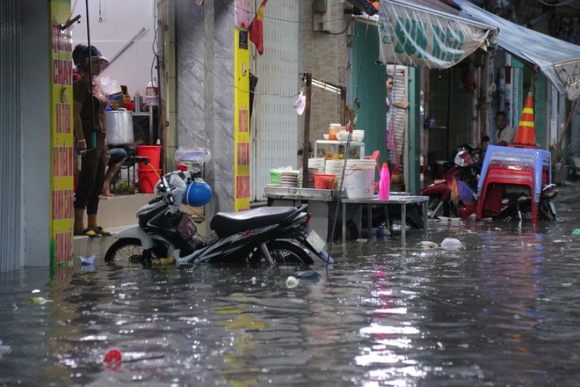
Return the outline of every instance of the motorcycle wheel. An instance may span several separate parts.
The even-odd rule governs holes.
[[[293,243],[288,241],[272,241],[267,244],[271,256],[277,266],[299,266],[312,265],[314,262],[310,255],[300,247]],[[257,249],[250,259],[250,263],[255,265],[268,264],[267,258],[263,255],[260,249]]]
[[[440,206],[441,200],[439,197],[430,197],[428,204],[428,210],[429,218],[435,219],[441,216],[449,217],[452,216],[458,216],[456,211],[449,201],[445,201]]]
[[[552,209],[553,203],[545,201],[543,201],[539,207],[539,218],[542,220],[552,221],[556,221],[559,219],[558,218],[555,212],[556,211]]]
[[[154,246],[151,250],[145,251],[142,246],[140,240],[135,238],[118,239],[106,252],[104,260],[106,264],[113,264],[118,266],[122,266],[126,268],[150,268],[153,259],[162,258],[167,256],[167,252],[165,248],[159,245]]]

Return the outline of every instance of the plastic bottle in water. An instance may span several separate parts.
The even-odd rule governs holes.
[[[155,106],[159,105],[159,95],[157,83],[157,78],[153,77],[146,87],[146,104],[149,106]]]
[[[384,200],[388,200],[389,198],[390,184],[390,173],[389,168],[387,163],[383,163],[383,165],[380,172],[379,191],[379,199]]]

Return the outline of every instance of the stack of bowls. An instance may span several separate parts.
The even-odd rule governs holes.
[[[297,187],[298,181],[297,183],[298,171],[285,171],[281,173],[281,186],[284,187]]]
[[[331,175],[335,175],[335,180],[337,181],[338,185],[339,186],[340,186],[340,182],[342,178],[342,172],[344,168],[344,160],[340,159],[338,160],[327,160],[325,166],[324,173],[327,174]]]
[[[353,131],[353,141],[358,142],[362,142],[364,138],[365,132],[364,130],[356,129],[354,130]]]
[[[314,188],[314,174],[324,173],[325,159],[323,158],[308,158],[308,181],[305,186],[303,182],[303,187],[310,188]]]
[[[309,158],[308,161],[308,167],[309,171],[312,168],[318,170],[315,172],[319,173],[323,173],[324,172],[325,164],[325,159],[323,158]]]
[[[348,132],[345,130],[341,130],[336,134],[337,140],[342,141],[347,141],[349,137],[349,132]]]

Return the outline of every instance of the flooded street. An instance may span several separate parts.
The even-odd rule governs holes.
[[[457,238],[466,248],[458,250],[420,249],[421,230],[407,234],[407,249],[401,249],[398,238],[331,245],[336,264],[327,270],[319,259],[312,268],[321,276],[302,280],[294,287],[288,277],[298,274],[294,269],[202,266],[183,270],[170,268],[130,271],[103,265],[101,257],[97,258],[94,271],[75,270],[71,281],[51,281],[44,269],[2,274],[0,285],[0,386],[111,386],[129,384],[152,386],[577,386],[580,379],[580,311],[578,307],[580,272],[580,236],[571,235],[580,225],[580,206],[575,195],[579,182],[563,188],[556,202],[561,221],[556,223],[434,222],[430,228],[429,240],[440,244],[445,237]],[[123,363],[105,363],[103,359],[112,348],[122,352]]]

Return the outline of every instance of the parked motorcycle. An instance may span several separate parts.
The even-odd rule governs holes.
[[[200,173],[177,171],[162,176],[155,187],[156,197],[137,212],[138,224],[130,227],[115,235],[118,239],[108,250],[105,256],[105,262],[109,264],[152,266],[169,259],[179,266],[210,262],[282,265],[309,265],[314,263],[311,254],[317,256],[329,265],[335,262],[324,249],[325,243],[315,231],[306,229],[312,216],[307,211],[307,204],[296,207],[264,207],[236,213],[219,212],[211,219],[210,226],[214,235],[210,240],[205,240],[200,237],[191,216],[181,211],[180,207],[182,203],[194,207],[202,206],[208,203],[212,194],[208,185],[200,179]]]
[[[484,200],[478,197],[478,184],[482,164],[479,160],[483,160],[482,153],[479,148],[474,149],[467,146],[460,148],[454,160],[456,164],[444,174],[443,180],[422,189],[421,193],[430,197],[429,202],[429,218],[448,217],[474,218],[477,211],[478,200]],[[494,192],[495,197],[486,199],[496,203],[493,211],[487,211],[484,218],[498,219],[502,221],[532,219],[532,201],[531,192],[525,187],[515,184],[501,184]],[[538,218],[542,220],[557,220],[557,213],[552,199],[558,194],[554,184],[548,183],[542,187],[538,209]]]
[[[454,165],[444,174],[443,179],[420,190],[422,195],[429,196],[428,218],[438,218],[439,216],[452,217],[460,217],[467,218],[476,212],[476,205],[477,201],[476,197],[478,181],[481,170],[481,148],[474,148],[467,145],[458,148],[458,152],[454,160]]]

